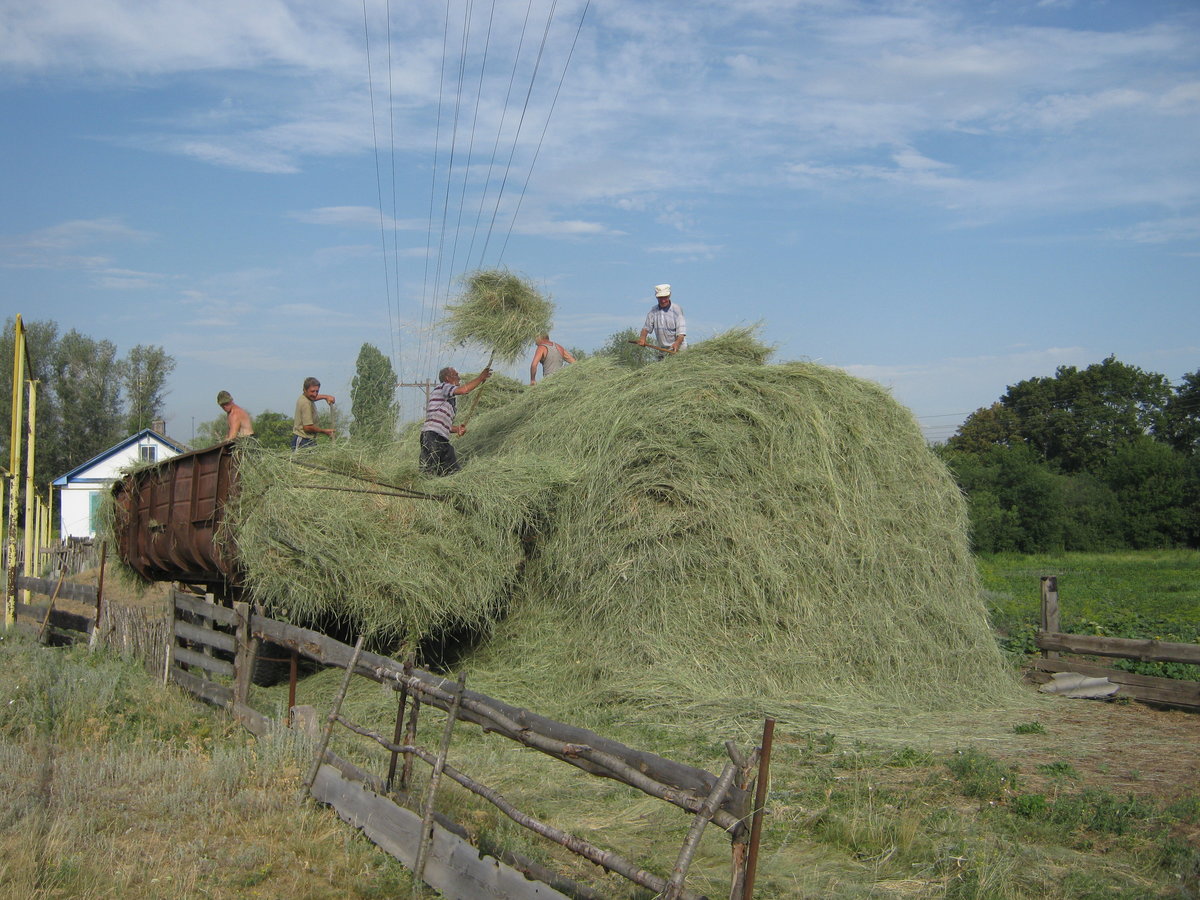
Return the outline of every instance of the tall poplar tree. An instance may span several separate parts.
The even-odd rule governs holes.
[[[378,443],[394,439],[399,409],[395,396],[397,381],[392,364],[379,349],[368,343],[363,343],[356,361],[356,372],[351,385],[351,410],[353,419],[349,429],[354,440]]]
[[[151,426],[154,420],[161,415],[165,401],[167,379],[175,367],[175,361],[161,346],[147,345],[135,345],[126,355],[120,365],[121,379],[125,394],[127,412],[124,429],[131,434]]]

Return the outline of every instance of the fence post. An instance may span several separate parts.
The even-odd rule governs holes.
[[[1043,632],[1052,633],[1057,633],[1061,632],[1056,576],[1042,576],[1041,581],[1041,628]],[[1057,658],[1060,654],[1056,651],[1043,650],[1043,658]]]
[[[234,661],[235,678],[234,703],[243,705],[247,703],[254,658],[251,646],[250,629],[250,604],[243,601],[234,601],[232,605],[236,616],[236,645]]]
[[[750,840],[743,890],[743,900],[751,900],[756,876],[757,861],[769,779],[770,758],[773,744],[774,718],[769,717],[765,719],[759,758],[759,769],[756,784]]]
[[[359,635],[339,691],[334,700],[310,771],[305,781],[305,792],[311,791],[316,779],[332,734],[333,728],[338,716],[360,657],[365,637],[365,631]]]
[[[403,682],[398,690],[399,696],[397,714],[394,730],[393,743],[397,745],[401,744],[403,736],[406,707],[409,692],[407,682]],[[398,758],[398,751],[391,751],[388,774],[385,784],[385,793],[391,793],[396,773]],[[413,657],[410,653],[404,664],[405,675],[410,675]],[[410,755],[405,754],[406,763]]]
[[[421,838],[414,867],[414,891],[423,879],[424,868],[432,841],[434,806],[437,791],[445,764],[453,729],[458,716],[465,687],[465,675],[460,673],[453,695],[437,756],[428,782],[423,808]]]
[[[176,589],[173,585],[169,593],[168,616],[163,676],[163,684],[169,684],[171,679],[171,671],[173,666],[175,643],[176,645],[175,627],[177,619],[177,610],[175,596]]]

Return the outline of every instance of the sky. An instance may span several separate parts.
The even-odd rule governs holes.
[[[502,267],[524,276],[555,303],[554,339],[587,351],[642,321],[663,281],[687,315],[689,342],[751,325],[781,360],[813,360],[885,385],[934,441],[947,439],[972,411],[996,401],[1012,383],[1110,357],[1177,381],[1200,368],[1200,4],[1193,0],[996,0],[989,2],[806,0],[405,0],[0,0],[0,292],[6,313],[113,341],[122,354],[138,343],[162,346],[176,361],[164,408],[168,435],[190,443],[198,425],[220,415],[214,395],[228,389],[247,410],[291,412],[305,376],[316,375],[347,419],[356,357],[365,342],[389,356],[401,382],[430,380],[444,364],[472,372],[487,359],[482,348],[447,346],[438,325],[471,270]],[[418,416],[420,389],[400,387],[405,419]],[[500,370],[527,380],[527,362]],[[646,416],[670,417],[669,398]]]

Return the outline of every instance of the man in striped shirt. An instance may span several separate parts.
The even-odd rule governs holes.
[[[424,472],[440,476],[451,475],[461,468],[450,440],[450,434],[462,435],[466,433],[466,425],[453,425],[456,409],[456,397],[470,393],[492,376],[492,369],[486,368],[467,384],[460,384],[460,376],[456,369],[448,366],[440,370],[438,377],[439,382],[430,392],[427,404],[426,418],[420,434],[420,467]]]

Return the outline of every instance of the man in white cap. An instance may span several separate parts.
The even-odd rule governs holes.
[[[671,286],[667,284],[655,285],[656,306],[649,311],[637,343],[641,346],[646,346],[648,333],[654,332],[657,346],[675,353],[686,347],[686,324],[682,308],[671,301]]]

